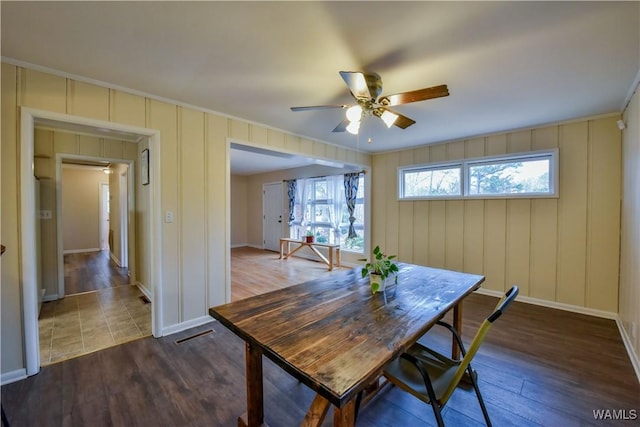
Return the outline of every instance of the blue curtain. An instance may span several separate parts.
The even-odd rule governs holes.
[[[294,210],[295,204],[295,198],[297,190],[297,180],[286,180],[287,188],[287,192],[289,200],[289,219],[288,223],[290,227],[295,219],[295,214]]]
[[[354,238],[358,236],[353,225],[356,219],[354,216],[358,187],[360,172],[344,174],[344,179],[345,199],[347,207],[349,214],[349,221],[348,238]]]

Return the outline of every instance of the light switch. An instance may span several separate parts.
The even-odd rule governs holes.
[[[40,219],[52,219],[52,214],[51,210],[40,210],[40,216],[39,214]]]
[[[165,214],[165,222],[168,223],[172,223],[174,220],[174,215],[172,211],[166,211]]]

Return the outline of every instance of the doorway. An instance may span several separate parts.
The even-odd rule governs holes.
[[[148,212],[143,218],[148,224],[149,231],[144,237],[148,253],[140,254],[140,258],[148,267],[151,300],[155,302],[151,310],[152,319],[151,323],[153,336],[158,337],[162,336],[162,282],[161,265],[162,255],[160,210],[161,181],[158,177],[161,164],[159,131],[116,123],[21,107],[20,112],[20,131],[21,139],[20,162],[20,178],[22,183],[20,192],[21,228],[21,246],[20,269],[22,273],[22,294],[24,335],[26,368],[26,375],[30,376],[39,373],[40,367],[38,313],[38,278],[34,267],[37,263],[37,253],[36,228],[33,220],[36,216],[35,186],[30,184],[35,181],[32,167],[34,159],[34,136],[36,123],[46,123],[50,126],[69,129],[78,127],[91,130],[95,134],[113,133],[119,135],[126,134],[139,136],[139,141],[148,141],[149,149],[156,153],[152,158],[152,163],[149,168],[150,178]],[[62,244],[58,238],[58,245]]]

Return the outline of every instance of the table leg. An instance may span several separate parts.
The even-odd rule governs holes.
[[[279,248],[280,252],[279,255],[279,259],[282,259],[283,257],[283,250],[285,241],[281,240],[279,242]]]
[[[454,307],[453,314],[453,326],[461,337],[462,335],[462,300]],[[452,360],[460,360],[460,349],[455,339],[452,337]]]
[[[318,393],[312,402],[311,406],[304,419],[300,427],[316,427],[321,426],[323,422],[330,406],[330,402],[320,395]]]
[[[333,247],[328,247],[328,252],[329,266],[328,270],[331,271],[332,271],[333,267]]]
[[[238,427],[255,427],[264,426],[263,391],[262,356],[262,352],[260,348],[247,342],[245,347],[246,353],[246,378],[247,400],[247,413],[238,418]]]
[[[341,266],[341,254],[340,249],[338,246],[336,249],[336,266],[339,267]]]
[[[334,416],[333,427],[350,427],[354,426],[355,422],[355,399],[353,399],[348,402],[341,408],[334,407]]]

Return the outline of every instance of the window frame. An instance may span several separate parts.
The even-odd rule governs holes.
[[[431,200],[487,199],[546,198],[559,198],[559,149],[555,149],[541,150],[492,156],[488,156],[464,159],[458,161],[438,162],[398,167],[398,190],[397,197],[398,201]],[[549,159],[549,192],[541,193],[513,193],[491,194],[470,194],[470,168],[474,166],[523,161],[530,160],[542,160]],[[460,168],[461,181],[460,183],[461,195],[454,195],[404,196],[404,172],[438,170],[455,167]]]
[[[458,199],[463,197],[464,191],[464,173],[461,160],[456,162],[440,162],[421,165],[416,165],[398,168],[398,200],[426,200]],[[460,168],[459,174],[460,182],[460,193],[456,195],[450,194],[437,195],[419,196],[404,196],[405,172],[437,171],[449,169],[453,169],[455,168]]]

